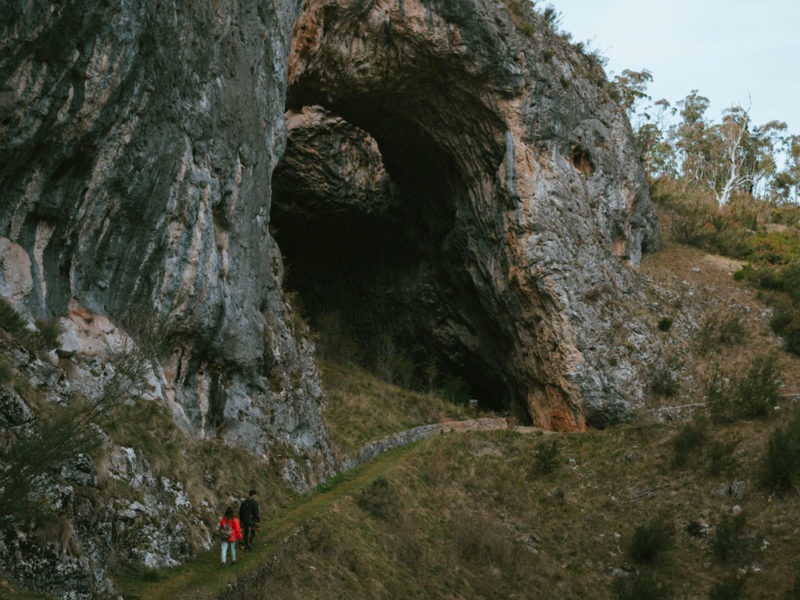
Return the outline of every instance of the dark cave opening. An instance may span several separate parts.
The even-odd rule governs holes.
[[[486,409],[506,410],[511,403],[511,392],[503,377],[484,355],[493,345],[481,343],[469,348],[459,337],[480,340],[491,336],[491,323],[481,322],[481,306],[473,283],[464,267],[464,236],[455,225],[459,195],[467,194],[462,174],[451,155],[415,122],[394,113],[375,113],[361,104],[334,108],[345,117],[357,116],[357,125],[375,137],[384,164],[394,186],[394,197],[385,210],[374,211],[362,204],[347,205],[325,196],[325,188],[311,189],[303,180],[302,161],[292,161],[293,143],[291,134],[284,157],[273,175],[272,230],[287,264],[285,287],[298,293],[306,317],[320,337],[317,343],[320,353],[359,363],[394,383],[425,391],[446,389],[449,396],[459,402],[475,396]]]

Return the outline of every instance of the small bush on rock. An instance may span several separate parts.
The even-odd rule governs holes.
[[[6,299],[0,297],[0,327],[1,327],[13,335],[21,334],[27,332],[27,323],[24,318],[20,315]]]
[[[673,323],[673,319],[668,317],[664,317],[659,320],[658,325],[658,329],[663,332],[668,332],[671,328]]]

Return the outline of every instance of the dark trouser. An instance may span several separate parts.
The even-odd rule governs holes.
[[[251,549],[252,547],[253,540],[255,536],[255,524],[246,523],[242,525],[243,533],[243,542],[246,549]]]

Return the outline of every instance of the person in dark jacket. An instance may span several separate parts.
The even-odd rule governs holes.
[[[249,497],[241,505],[239,509],[239,518],[244,534],[244,549],[248,551],[252,551],[252,545],[254,537],[260,523],[260,518],[259,505],[256,499],[256,491],[252,488],[249,492]]]

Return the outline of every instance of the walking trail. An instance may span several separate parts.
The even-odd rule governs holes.
[[[238,597],[251,583],[267,577],[275,562],[279,561],[291,539],[309,519],[322,512],[343,497],[358,492],[379,476],[389,471],[415,449],[415,443],[438,434],[498,430],[512,430],[521,433],[531,433],[542,430],[532,427],[509,427],[505,418],[481,418],[462,421],[450,421],[413,428],[368,444],[357,458],[345,462],[341,473],[321,485],[316,492],[298,499],[295,504],[276,514],[267,522],[262,523],[262,532],[258,534],[252,553],[237,553],[238,564],[222,571],[219,567],[219,549],[216,544],[211,550],[201,553],[196,559],[166,572],[163,577],[159,571],[146,581],[140,576],[121,576],[116,583],[125,600],[159,600],[229,598]]]

